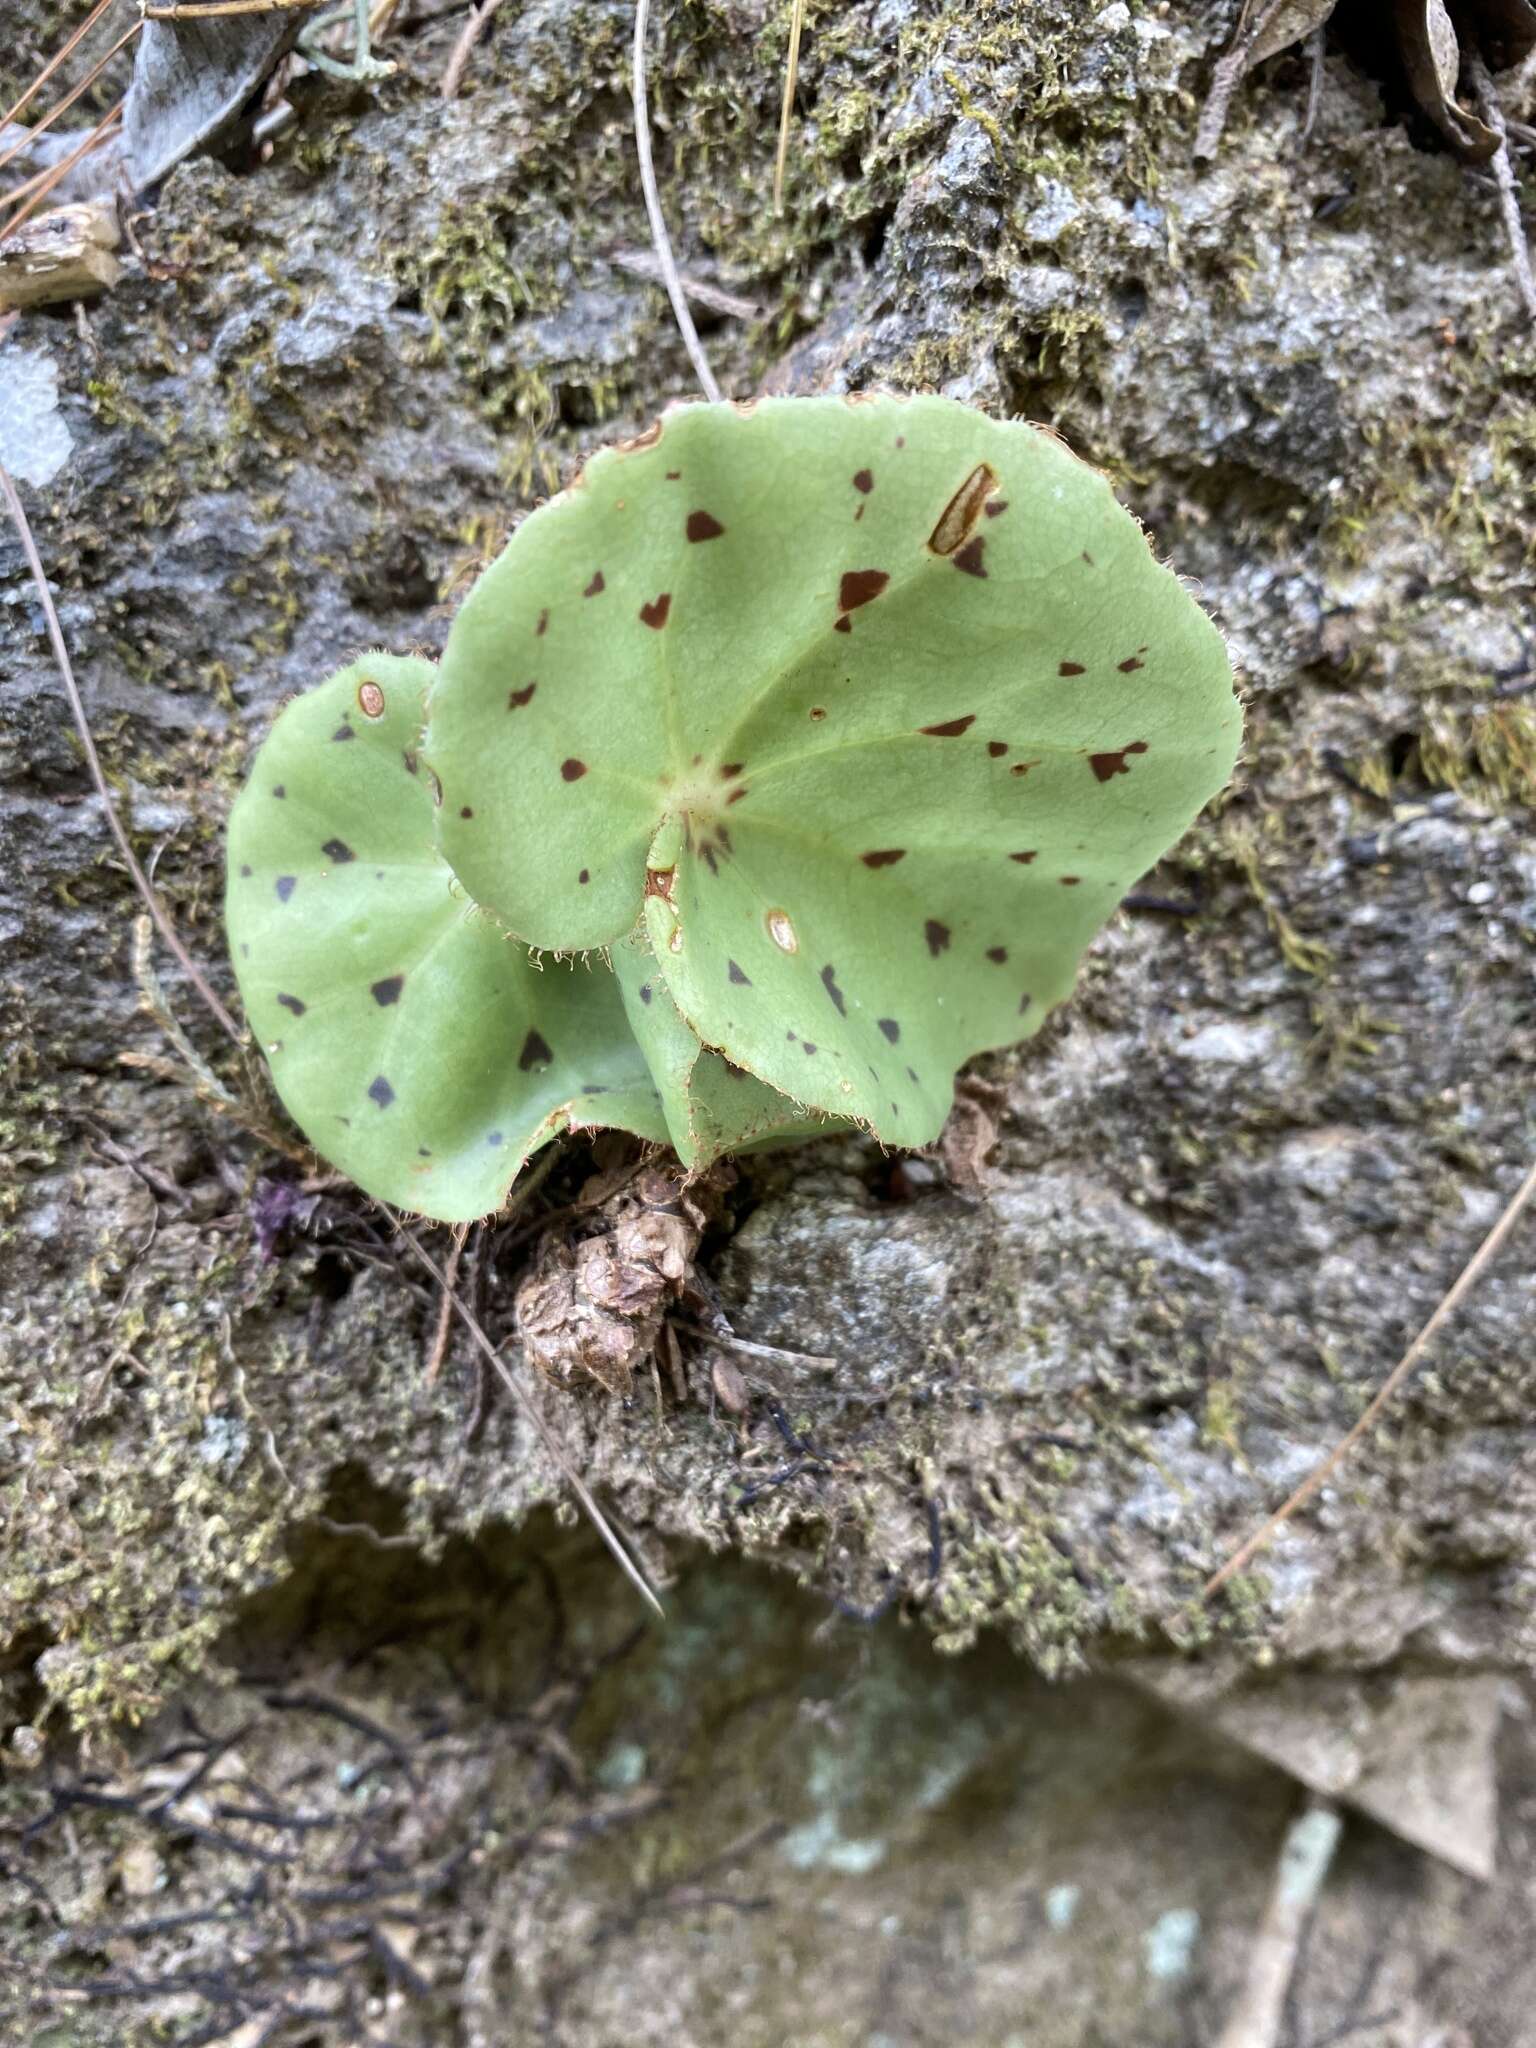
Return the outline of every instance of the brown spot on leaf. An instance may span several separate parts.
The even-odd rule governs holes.
[[[605,588],[605,580],[601,569],[595,571],[591,580],[582,593],[584,597],[590,598],[602,593]]]
[[[685,528],[687,541],[695,543],[705,542],[722,535],[726,530],[707,510],[694,510],[688,514]]]
[[[1029,850],[1011,853],[1009,857],[1011,861],[1022,864],[1032,863],[1037,857],[1037,850]]]
[[[834,630],[846,634],[851,634],[852,628],[850,617],[843,615],[837,618],[834,623]]]
[[[967,542],[953,555],[953,563],[958,570],[984,580],[988,574],[984,563],[985,540],[978,535]]]
[[[870,469],[864,468],[855,473],[852,480],[854,488],[862,494],[867,495],[874,489],[874,478]]]
[[[384,716],[386,705],[384,692],[378,683],[370,679],[365,679],[359,683],[357,694],[360,708],[365,716],[375,720]]]
[[[643,893],[646,898],[659,897],[671,904],[674,898],[675,880],[675,868],[656,869],[647,867]]]
[[[339,838],[334,838],[324,843],[321,848],[322,853],[335,864],[345,864],[354,861],[356,856],[351,848]]]
[[[1062,661],[1057,669],[1060,677],[1075,677],[1086,673],[1085,665],[1072,661]]]
[[[508,697],[508,710],[524,707],[531,701],[537,688],[537,682],[531,682],[522,688],[511,690]]]
[[[898,1021],[892,1018],[887,1017],[876,1020],[878,1027],[889,1043],[894,1045],[899,1041],[901,1033]]]
[[[579,885],[586,885],[590,879],[590,873],[588,869],[584,868],[578,873],[578,881]]]
[[[989,499],[984,506],[984,512],[990,519],[1001,515],[1008,509],[1009,501],[1000,499]]]
[[[742,785],[731,792],[727,800],[727,805],[733,805],[748,794],[748,786]]]
[[[343,742],[353,740],[356,736],[354,730],[347,724],[343,723],[331,736],[333,742]]]
[[[1075,875],[1065,875],[1058,878],[1062,886],[1077,886],[1080,882],[1081,878]]]
[[[985,464],[979,464],[963,481],[941,513],[927,542],[930,551],[944,557],[955,556],[969,540],[981,515],[984,504],[997,486],[996,474]]]
[[[1009,750],[1008,744],[998,741],[988,742],[988,755],[995,759],[1005,756]]]
[[[938,737],[956,737],[961,735],[975,723],[975,714],[970,714],[947,722],[926,727],[919,729],[923,735]]]
[[[818,1048],[816,1044],[808,1040],[803,1040],[802,1044],[804,1052],[809,1056],[813,1056],[817,1054]]]
[[[809,717],[814,722],[819,722],[827,716],[825,707],[814,706],[809,709]]]
[[[665,473],[665,480],[672,481],[680,480],[681,475],[681,471],[674,470]]]
[[[553,1058],[552,1050],[537,1029],[530,1029],[521,1048],[518,1062],[520,1070],[526,1072],[535,1067],[549,1064]]]
[[[951,929],[941,921],[930,919],[925,922],[924,933],[930,956],[936,958],[951,945],[952,938]]]
[[[395,1099],[395,1092],[386,1077],[380,1074],[371,1083],[367,1091],[369,1098],[377,1104],[380,1109],[388,1108]]]
[[[742,773],[745,765],[742,761],[733,763],[722,764],[719,771],[722,780],[730,780]]]
[[[297,877],[290,875],[276,877],[275,886],[275,891],[279,901],[285,903],[289,900],[293,893],[297,883]]]
[[[1009,771],[1012,776],[1022,778],[1026,776],[1032,768],[1041,764],[1041,760],[1037,758],[1032,760],[1012,764]]]
[[[1144,754],[1149,750],[1145,741],[1137,741],[1120,750],[1095,753],[1088,756],[1089,764],[1097,780],[1101,783],[1107,782],[1117,775],[1130,773],[1127,756]]]
[[[639,613],[642,622],[652,629],[661,630],[666,625],[670,608],[671,596],[670,592],[663,592],[654,600],[641,605]]]
[[[846,1001],[843,993],[837,984],[835,966],[829,962],[821,971],[820,977],[828,995],[840,1015],[846,1016]]]
[[[839,610],[848,613],[871,602],[883,592],[890,580],[888,572],[876,569],[845,571],[839,585]]]
[[[571,783],[581,779],[588,771],[586,763],[574,757],[569,757],[563,761],[561,768],[562,777],[566,782]]]
[[[715,848],[712,844],[705,842],[700,849],[701,856],[707,865],[711,875],[718,875],[718,856]]]
[[[728,978],[732,984],[747,986],[752,986],[750,978],[741,968],[735,960],[728,960]]]
[[[540,611],[535,630],[537,637],[541,637],[547,632],[550,614],[546,607]]]
[[[462,820],[472,820],[475,814],[472,807],[468,806],[462,806],[459,813]]]
[[[1122,673],[1130,673],[1141,669],[1145,665],[1138,656],[1131,656],[1117,664],[1118,670]]]
[[[290,994],[284,993],[279,993],[276,999],[279,1004],[287,1009],[296,1017],[301,1016],[305,1013],[307,1006],[302,1000]]]
[[[382,979],[372,984],[370,992],[376,1004],[382,1007],[391,1006],[398,1002],[403,988],[404,978],[403,974],[397,974]]]
[[[1007,948],[1000,946],[994,946],[986,950],[986,956],[988,960],[996,964],[1004,964],[1008,959]]]
[[[863,864],[871,868],[876,869],[893,865],[905,857],[906,849],[902,848],[876,850],[864,853],[861,857]]]

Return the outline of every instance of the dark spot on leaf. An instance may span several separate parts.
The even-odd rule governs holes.
[[[1081,555],[1082,561],[1089,566],[1096,566],[1094,557],[1086,550],[1082,550]]]
[[[1081,877],[1074,875],[1065,875],[1058,878],[1062,886],[1075,886],[1080,883]]]
[[[242,879],[249,879],[252,875],[252,868],[247,864],[243,864],[239,871]]]
[[[727,799],[727,805],[733,805],[749,794],[747,785],[741,785],[733,791]]]
[[[569,783],[581,779],[587,772],[587,764],[577,758],[571,757],[562,762],[561,772],[563,779]]]
[[[536,626],[536,636],[541,637],[546,633],[549,621],[549,612],[547,608],[541,609]]]
[[[639,616],[646,625],[656,630],[662,629],[666,624],[670,608],[671,594],[663,591],[654,601],[645,603],[640,607]]]
[[[407,772],[414,777],[418,771],[418,758],[414,752],[407,750],[402,753],[402,759]]]
[[[647,867],[644,884],[644,897],[660,897],[670,904],[674,901],[675,881],[675,868],[656,869]]]
[[[827,714],[824,707],[814,706],[809,709],[809,717],[814,723],[825,719]]]
[[[640,986],[639,995],[643,1003],[649,1005],[653,998],[653,992],[652,985],[648,982]]]
[[[689,542],[699,543],[708,541],[723,534],[726,529],[706,510],[694,510],[688,515],[686,526],[686,537]]]
[[[731,982],[739,985],[752,986],[750,978],[741,968],[735,960],[728,960],[728,977]]]
[[[510,690],[508,698],[508,710],[522,708],[530,702],[537,688],[537,682],[532,682],[521,688]]]
[[[878,1027],[889,1043],[896,1044],[900,1038],[900,1026],[897,1020],[888,1017],[877,1020]]]
[[[802,1042],[804,1052],[809,1056],[816,1055],[818,1048],[816,1044],[808,1040]]]
[[[928,539],[927,546],[935,554],[958,559],[957,553],[968,541],[981,515],[982,507],[997,485],[996,474],[985,464],[979,464],[962,482],[945,507]],[[986,573],[978,568],[974,573]]]
[[[397,1002],[403,989],[404,975],[397,974],[380,980],[371,985],[371,993],[374,1000],[381,1007],[391,1006]]]
[[[745,763],[741,762],[722,764],[719,772],[723,780],[732,779],[742,773]]]
[[[874,479],[871,470],[864,468],[855,473],[852,480],[854,488],[862,494],[866,495],[871,492],[874,486]]]
[[[909,1080],[915,1085],[920,1085],[919,1077],[915,1069],[909,1066],[906,1070]]]
[[[466,806],[462,806],[459,813],[462,820],[472,820],[475,814],[472,807]]]
[[[951,945],[952,935],[950,928],[939,920],[930,919],[925,922],[924,932],[926,941],[931,957],[937,957]]]
[[[305,1013],[307,1006],[302,1000],[290,994],[279,993],[276,999],[278,1003],[290,1011],[296,1017],[301,1016]]]
[[[425,1158],[429,1158],[432,1156],[430,1148],[424,1147],[418,1147],[418,1157]]]
[[[873,869],[894,865],[905,857],[906,849],[894,848],[867,852],[861,856],[863,864]]]
[[[970,714],[947,722],[926,727],[919,729],[924,735],[939,737],[958,737],[970,728],[975,722],[975,714]]]
[[[1004,964],[1008,957],[1006,947],[996,946],[987,949],[986,954],[987,959],[997,964]]]
[[[1096,778],[1102,784],[1117,775],[1130,773],[1127,756],[1144,754],[1149,750],[1145,741],[1137,741],[1120,750],[1090,754],[1088,760]]]
[[[851,634],[852,629],[851,620],[845,614],[834,621],[834,630],[846,634]]]
[[[1009,501],[995,498],[987,501],[983,508],[986,516],[994,518],[1004,513],[1008,508]]]
[[[953,555],[954,566],[959,570],[974,577],[985,579],[988,573],[984,563],[985,542],[983,537],[977,536],[970,540]]]
[[[585,885],[590,881],[590,873],[588,869],[584,868],[578,873],[578,884]]]
[[[604,1084],[584,1084],[581,1092],[587,1096],[594,1096],[610,1092],[609,1088]]]
[[[718,875],[718,857],[715,847],[711,844],[706,842],[700,848],[701,856],[712,875]]]
[[[531,1029],[527,1034],[519,1055],[519,1070],[526,1072],[538,1065],[546,1065],[552,1061],[553,1054],[548,1044],[536,1029]]]
[[[1008,744],[998,741],[988,742],[988,755],[995,759],[1003,757],[1009,750]]]
[[[379,1108],[384,1109],[391,1105],[395,1099],[395,1092],[386,1077],[381,1074],[375,1077],[367,1091],[369,1098],[377,1104]]]
[[[297,883],[297,877],[290,875],[276,877],[275,888],[276,894],[280,902],[286,903],[292,895]]]
[[[841,578],[839,592],[839,609],[846,614],[872,601],[880,595],[889,583],[889,573],[878,569],[846,571]]]
[[[1033,760],[1016,763],[1011,766],[1009,771],[1012,776],[1023,778],[1034,767],[1042,764],[1039,758]]]
[[[1117,664],[1118,670],[1123,673],[1130,673],[1141,669],[1145,665],[1136,655],[1121,661]]]
[[[337,837],[324,843],[321,849],[322,853],[335,864],[344,864],[352,862],[355,858],[353,850]]]
[[[670,471],[665,473],[665,480],[672,481],[680,480],[681,475],[681,471]]]
[[[1028,850],[1030,851],[1015,852],[1008,855],[1011,861],[1022,864],[1032,863],[1037,857],[1037,850]]]
[[[1023,1015],[1027,1012],[1031,1005],[1032,1001],[1032,994],[1026,993],[1021,996],[1018,1014]]]
[[[843,993],[837,984],[835,966],[829,962],[821,971],[821,979],[828,995],[840,1015],[846,1016],[846,1001]]]
[[[594,574],[590,582],[583,590],[583,596],[589,598],[601,594],[605,587],[605,581],[600,568]]]
[[[1079,676],[1087,672],[1083,664],[1072,661],[1063,661],[1059,664],[1058,673],[1060,677],[1070,677]]]
[[[273,787],[272,794],[275,799],[286,799],[286,789],[284,785],[278,784]]]
[[[349,741],[355,739],[355,734],[350,725],[343,724],[331,736],[333,742]]]

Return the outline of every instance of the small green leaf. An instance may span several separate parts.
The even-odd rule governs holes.
[[[828,1136],[850,1128],[848,1122],[805,1110],[727,1059],[705,1048],[681,1016],[665,979],[642,936],[636,934],[613,949],[613,962],[629,1022],[660,1094],[673,1147],[686,1167],[701,1168],[723,1156],[782,1142]]]
[[[438,786],[419,753],[424,697],[434,669],[429,661],[370,654],[287,706],[261,749],[229,822],[226,921],[241,996],[283,1102],[315,1147],[371,1195],[442,1220],[467,1220],[497,1209],[527,1156],[567,1126],[610,1125],[664,1143],[668,1129],[643,1060],[627,1027],[617,983],[603,964],[536,963],[467,897],[434,847]]]

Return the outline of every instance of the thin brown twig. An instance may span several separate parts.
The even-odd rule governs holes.
[[[13,159],[24,151],[62,114],[78,100],[116,56],[141,32],[143,21],[135,21],[93,68],[56,104],[7,149],[0,151],[0,169],[4,169]]]
[[[452,101],[457,95],[470,57],[500,0],[483,0],[483,4],[472,8],[455,42],[442,76],[440,91],[444,102]]]
[[[780,126],[773,178],[772,196],[774,213],[783,215],[783,194],[793,112],[793,104],[798,78],[799,59],[805,14],[805,0],[793,0]]]
[[[168,0],[168,4],[141,4],[144,18],[154,20],[181,20],[186,21],[287,11],[299,11],[324,4],[324,0],[193,0],[193,4],[177,4],[177,0]]]
[[[380,1204],[398,1233],[448,1296],[456,1312],[478,1348],[534,1428],[542,1444],[570,1486],[600,1537],[637,1591],[659,1617],[666,1618],[661,1603],[635,1561],[630,1556],[579,1473],[572,1467],[532,1394],[517,1380],[469,1307],[447,1283],[445,1274],[398,1212]]]
[[[698,335],[679,274],[661,204],[652,155],[646,79],[646,55],[650,0],[636,0],[632,64],[632,91],[635,139],[644,196],[654,247],[677,324],[705,398],[718,404],[722,395]]]
[[[1319,1462],[1283,1504],[1206,1582],[1201,1599],[1208,1600],[1238,1574],[1310,1497],[1318,1491],[1368,1431],[1411,1372],[1431,1340],[1456,1311],[1508,1239],[1523,1210],[1536,1192],[1536,1169],[1533,1165],[1498,1219],[1431,1316],[1355,1424],[1327,1456]]]
[[[435,1384],[446,1358],[453,1327],[453,1306],[452,1295],[470,1226],[466,1223],[453,1227],[451,1245],[445,1269],[446,1283],[441,1293],[436,1327],[425,1371],[425,1382],[429,1387]]]
[[[114,0],[98,0],[86,18],[45,65],[20,96],[0,118],[0,129],[17,119],[36,95],[112,5]]]
[[[0,464],[0,487],[41,603],[54,656],[92,782],[105,810],[109,828],[150,916],[201,1000],[234,1043],[242,1043],[242,1031],[206,980],[179,937],[158,894],[145,873],[131,845],[104,774],[67,649],[54,601],[22,502],[6,469]]]
[[[37,180],[28,180],[21,190],[31,194],[24,205],[0,226],[0,242],[14,234],[36,210],[41,203],[80,161],[97,148],[122,117],[126,101],[122,100],[110,110],[84,138],[79,145]],[[14,192],[6,197],[13,205],[18,195]]]

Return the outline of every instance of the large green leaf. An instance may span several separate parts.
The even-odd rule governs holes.
[[[569,1125],[609,1124],[664,1143],[668,1133],[659,1100],[626,1022],[617,983],[602,962],[538,964],[468,899],[435,848],[436,781],[419,756],[424,700],[432,663],[373,654],[288,705],[262,747],[229,822],[226,920],[240,992],[284,1104],[316,1148],[372,1195],[443,1220],[466,1220],[497,1209],[527,1155]]]
[[[661,974],[696,1037],[792,1100],[913,1145],[936,1136],[965,1058],[1030,1034],[1071,988],[1082,952],[1130,883],[1162,854],[1231,774],[1241,722],[1221,639],[1100,478],[1052,438],[942,399],[826,399],[681,408],[642,441],[595,457],[576,486],[527,520],[460,610],[431,699],[427,750],[445,788],[439,843],[469,891],[531,945],[567,953],[616,943],[642,919]]]

